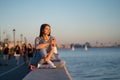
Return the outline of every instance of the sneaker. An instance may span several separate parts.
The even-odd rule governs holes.
[[[56,67],[52,61],[48,61],[48,64],[51,66],[49,67],[55,69]]]
[[[51,69],[56,69],[56,66],[52,66],[52,67],[49,68]]]
[[[37,68],[40,69],[41,64],[38,63]]]

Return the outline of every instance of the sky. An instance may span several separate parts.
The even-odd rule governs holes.
[[[54,36],[59,44],[78,43],[82,43],[80,44],[87,42],[93,43],[98,42],[120,42],[120,0],[0,0],[0,33],[1,39],[2,41],[5,37],[9,38],[9,40],[13,41],[13,29],[15,29],[15,34],[16,40],[21,40],[20,35],[23,34],[23,37],[26,37],[28,42],[33,43],[34,43],[34,41],[35,37],[39,36],[39,34],[40,26],[44,23],[48,23],[51,27],[51,35]]]

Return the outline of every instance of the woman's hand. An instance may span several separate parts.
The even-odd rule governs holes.
[[[56,44],[56,41],[57,40],[53,39],[51,41],[51,45],[53,48]]]

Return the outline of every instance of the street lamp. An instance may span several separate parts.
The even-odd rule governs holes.
[[[21,36],[21,43],[23,40],[23,34],[19,35]]]
[[[15,47],[15,29],[13,29],[13,35],[14,45],[14,49]]]

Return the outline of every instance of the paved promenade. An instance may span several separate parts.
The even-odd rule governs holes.
[[[17,66],[16,63],[15,58],[12,56],[10,60],[8,61],[8,65],[6,65],[5,66],[4,61],[2,57],[0,57],[0,80],[21,80],[31,71],[28,69],[28,65],[23,63],[23,59],[21,56],[20,61],[20,65]]]

